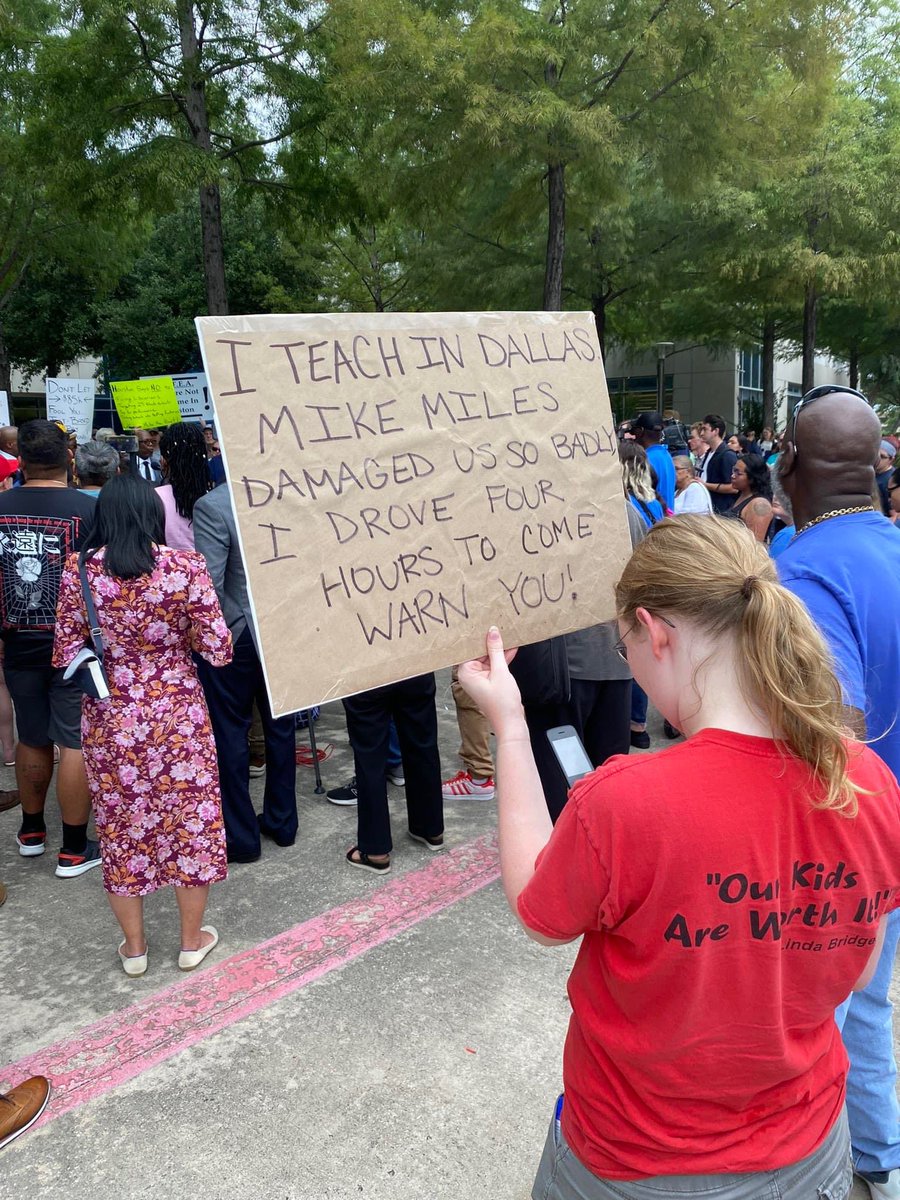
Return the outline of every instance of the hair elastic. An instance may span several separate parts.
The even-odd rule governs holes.
[[[741,586],[740,593],[745,600],[750,600],[753,590],[753,585],[758,579],[758,577],[754,575],[746,577]]]

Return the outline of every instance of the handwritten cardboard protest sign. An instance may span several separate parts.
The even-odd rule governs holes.
[[[150,379],[171,378],[174,388],[180,414],[180,421],[212,421],[214,413],[208,391],[206,376],[200,372],[167,376],[145,376],[141,379]]]
[[[197,324],[233,499],[272,706],[278,715],[483,654],[485,631],[497,622],[507,645],[524,644],[613,617],[613,585],[630,551],[616,438],[591,314],[491,313],[200,317]]]
[[[60,421],[65,425],[67,430],[75,432],[79,443],[89,442],[92,434],[95,393],[95,385],[93,380],[48,377],[45,382],[46,407],[48,420]]]
[[[174,386],[171,377],[113,382],[110,387],[123,428],[161,428],[180,421],[181,417]]]

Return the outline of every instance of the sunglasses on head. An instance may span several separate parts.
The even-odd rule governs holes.
[[[806,392],[797,403],[793,411],[791,419],[791,430],[788,440],[793,444],[795,455],[797,451],[796,430],[798,417],[801,411],[819,399],[829,394],[842,393],[851,395],[863,400],[866,404],[870,404],[868,397],[860,391],[850,387],[837,384],[823,384],[815,387]]]

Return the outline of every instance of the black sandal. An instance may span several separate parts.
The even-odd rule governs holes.
[[[444,838],[442,833],[434,837],[429,837],[415,833],[410,829],[407,834],[411,839],[425,846],[430,850],[435,852],[441,850],[444,844]]]
[[[371,858],[356,845],[346,853],[346,861],[353,867],[370,870],[376,873],[388,873],[391,869],[391,864],[389,859],[384,862],[377,862]],[[354,859],[352,855],[359,855],[358,860]]]

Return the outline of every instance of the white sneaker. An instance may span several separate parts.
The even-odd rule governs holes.
[[[402,767],[391,770],[389,769],[386,774],[387,781],[397,787],[405,787],[405,778],[402,772]]]
[[[868,1187],[872,1200],[900,1200],[900,1169],[894,1169],[889,1172],[885,1180],[880,1182],[871,1179],[864,1175],[860,1176]]]
[[[442,784],[442,794],[445,799],[453,799],[463,797],[477,797],[487,800],[494,798],[495,792],[494,780],[491,776],[484,780],[475,780],[466,770],[460,770],[457,775]]]

